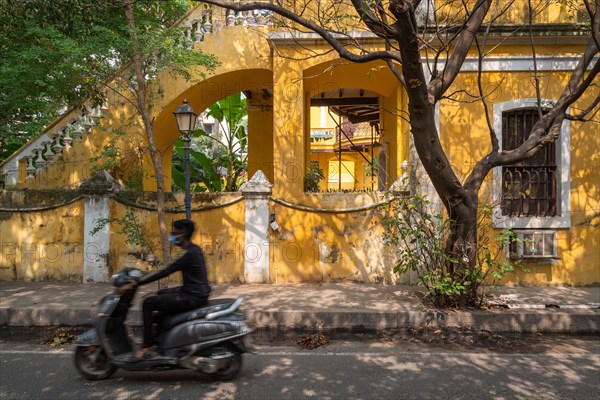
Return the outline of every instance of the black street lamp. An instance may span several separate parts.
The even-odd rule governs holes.
[[[185,189],[185,201],[186,219],[191,221],[191,204],[190,181],[190,159],[189,152],[191,135],[195,129],[197,116],[192,107],[188,105],[187,100],[184,100],[182,105],[179,106],[173,114],[175,115],[179,131],[180,131],[183,136],[184,144],[184,167]]]

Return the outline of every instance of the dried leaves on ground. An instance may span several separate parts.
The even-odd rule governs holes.
[[[65,329],[59,329],[52,337],[43,341],[43,344],[52,347],[67,345],[71,344],[76,338],[75,334]]]
[[[301,336],[299,340],[296,343],[302,348],[308,350],[312,350],[317,348],[328,344],[328,340],[322,333],[316,333],[311,335],[305,336]]]

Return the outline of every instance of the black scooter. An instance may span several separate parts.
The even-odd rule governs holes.
[[[129,371],[154,371],[180,369],[189,369],[207,374],[214,380],[230,380],[236,376],[242,365],[242,354],[250,351],[243,338],[252,331],[245,322],[243,316],[236,312],[244,298],[240,296],[235,301],[227,300],[216,301],[207,306],[187,312],[164,316],[158,323],[158,357],[140,360],[132,356],[133,348],[128,331],[124,323],[138,286],[121,294],[117,291],[103,298],[99,305],[94,327],[83,333],[75,342],[75,366],[86,379],[97,380],[109,378],[119,368]],[[143,275],[139,269],[126,269],[113,276],[113,286],[118,288]]]

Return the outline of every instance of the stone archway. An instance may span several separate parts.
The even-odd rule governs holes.
[[[312,66],[304,71],[305,112],[310,122],[305,127],[305,141],[313,142],[314,118],[311,113],[315,113],[315,106],[320,106],[322,112],[325,106],[329,113],[333,110],[335,115],[342,117],[349,123],[364,125],[360,129],[366,131],[355,135],[354,139],[341,137],[338,132],[334,135],[342,138],[335,143],[340,144],[326,149],[324,145],[306,146],[307,162],[313,162],[317,159],[323,160],[323,155],[315,156],[315,152],[337,153],[341,165],[343,152],[353,152],[352,158],[357,164],[357,174],[364,183],[354,189],[381,190],[387,188],[401,174],[400,164],[408,152],[408,125],[399,117],[400,111],[404,106],[403,91],[399,88],[397,80],[387,68],[381,68],[382,63],[350,64],[335,60]],[[365,164],[376,165],[377,171],[366,171]],[[338,131],[343,130],[339,123],[334,123]],[[380,154],[379,149],[388,149]]]
[[[176,108],[186,99],[196,112],[200,113],[218,101],[235,93],[244,92],[247,98],[249,143],[248,150],[248,173],[251,177],[258,169],[262,170],[270,180],[273,176],[273,135],[272,112],[272,91],[273,83],[271,70],[261,69],[248,69],[229,72],[213,76],[191,87],[176,97],[164,107],[154,122],[157,146],[163,153],[163,167],[165,172],[171,170],[172,149],[180,134],[177,128],[173,114]],[[154,183],[150,179],[144,182],[145,190],[154,190]],[[168,191],[171,187],[170,174],[166,174],[170,177],[164,181]],[[145,168],[150,167],[147,160]]]

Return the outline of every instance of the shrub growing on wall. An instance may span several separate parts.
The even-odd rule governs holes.
[[[453,221],[436,211],[429,200],[424,196],[417,194],[397,199],[390,204],[388,216],[383,219],[384,233],[384,245],[395,247],[398,260],[392,271],[400,275],[413,271],[417,274],[418,284],[426,287],[426,295],[438,307],[462,307],[482,304],[485,284],[495,284],[507,274],[516,272],[515,266],[520,265],[518,261],[510,263],[503,260],[502,254],[508,244],[521,240],[509,229],[502,229],[494,238],[491,223],[491,206],[484,205],[479,212],[477,255],[477,268],[471,270],[464,261],[456,259],[446,249],[447,240],[452,233]]]

